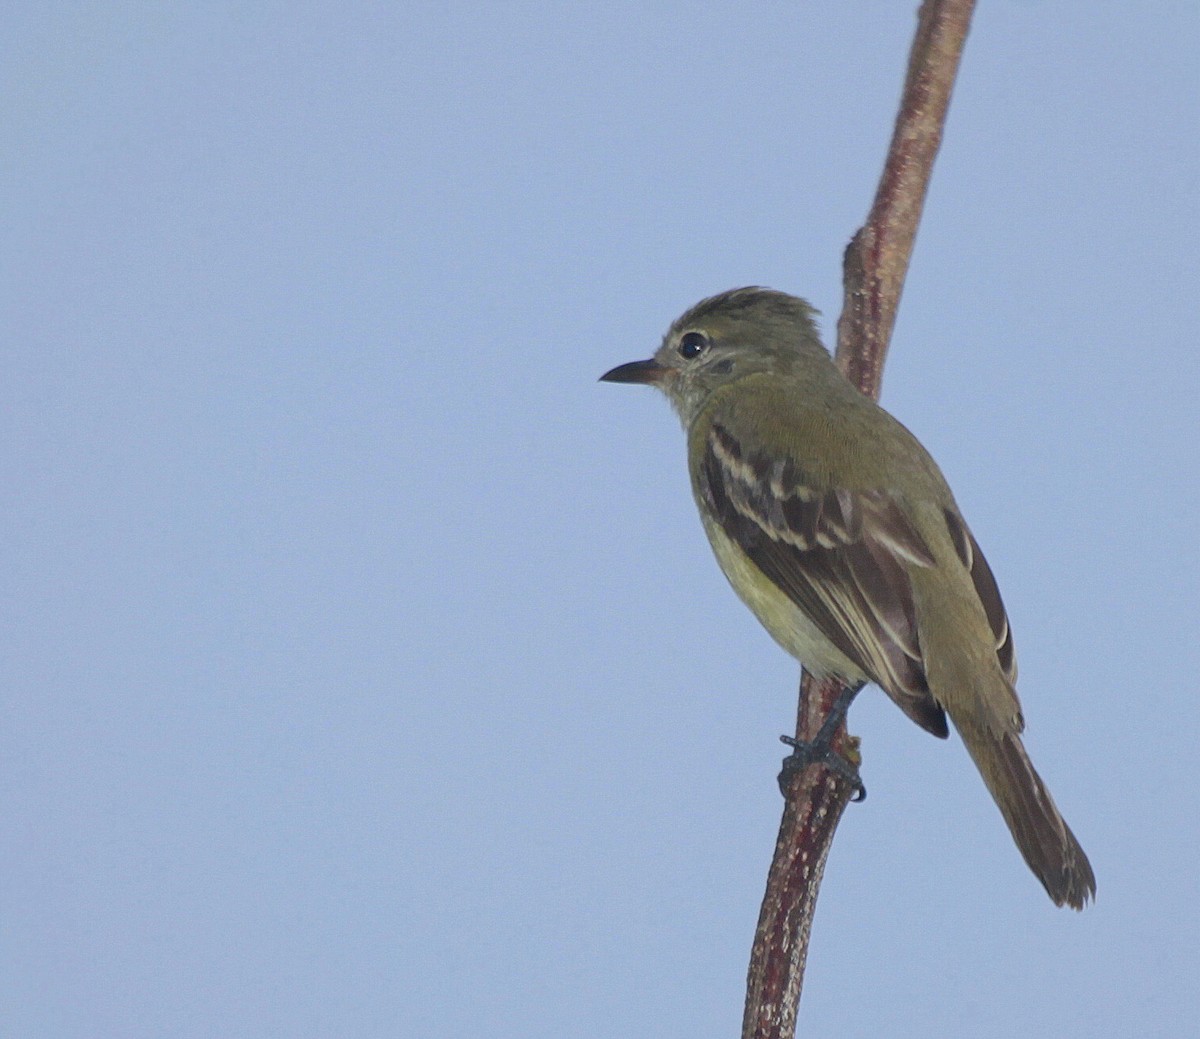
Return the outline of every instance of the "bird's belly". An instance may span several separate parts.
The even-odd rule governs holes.
[[[705,528],[719,565],[735,591],[777,643],[812,672],[818,675],[833,674],[849,680],[864,680],[868,677],[826,637],[820,630],[746,555],[724,532],[719,526],[705,519]]]

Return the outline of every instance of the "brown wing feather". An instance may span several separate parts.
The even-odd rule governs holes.
[[[1015,685],[1017,678],[1017,667],[1012,633],[1007,614],[995,578],[978,544],[960,516],[952,510],[945,510],[945,516],[952,540],[964,565],[969,570],[976,590],[994,634],[997,656],[1003,672],[1011,685]]]
[[[714,424],[701,467],[701,490],[726,534],[736,542],[756,566],[782,590],[847,658],[878,683],[917,724],[942,738],[948,734],[946,716],[929,691],[921,655],[912,589],[904,563],[933,566],[931,551],[895,501],[881,491],[817,490],[792,463],[745,452],[726,428]]]

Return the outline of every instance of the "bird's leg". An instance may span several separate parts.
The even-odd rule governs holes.
[[[832,738],[839,724],[843,721],[852,702],[866,682],[861,682],[856,685],[843,687],[813,740],[803,741],[787,736],[780,736],[781,741],[793,748],[793,753],[783,760],[782,770],[778,778],[781,791],[786,796],[788,786],[793,775],[811,764],[820,763],[840,775],[856,788],[852,801],[859,802],[865,799],[866,791],[857,767],[832,748]]]

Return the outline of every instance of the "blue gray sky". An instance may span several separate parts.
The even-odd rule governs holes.
[[[0,18],[2,279],[3,637],[0,740],[0,1031],[16,1037],[597,1037],[736,1035],[751,937],[781,807],[774,780],[794,711],[797,670],[730,593],[708,551],[690,499],[677,420],[652,392],[597,384],[601,371],[651,352],[671,319],[702,295],[753,282],[802,294],[836,321],[842,248],[867,211],[894,114],[916,3],[9,4]],[[871,797],[843,819],[820,898],[801,1019],[805,1035],[1179,1037],[1200,1013],[1197,572],[1200,13],[1194,4],[983,0],[969,42],[885,377],[883,401],[937,456],[1000,580],[1016,632],[1030,750],[1097,868],[1098,901],[1082,915],[1054,909],[1023,864],[957,739],[934,741],[873,690],[852,709]]]

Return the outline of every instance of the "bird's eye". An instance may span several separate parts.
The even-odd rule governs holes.
[[[680,356],[686,360],[690,360],[699,356],[708,346],[707,337],[701,332],[691,331],[686,333],[681,337],[677,349]]]

